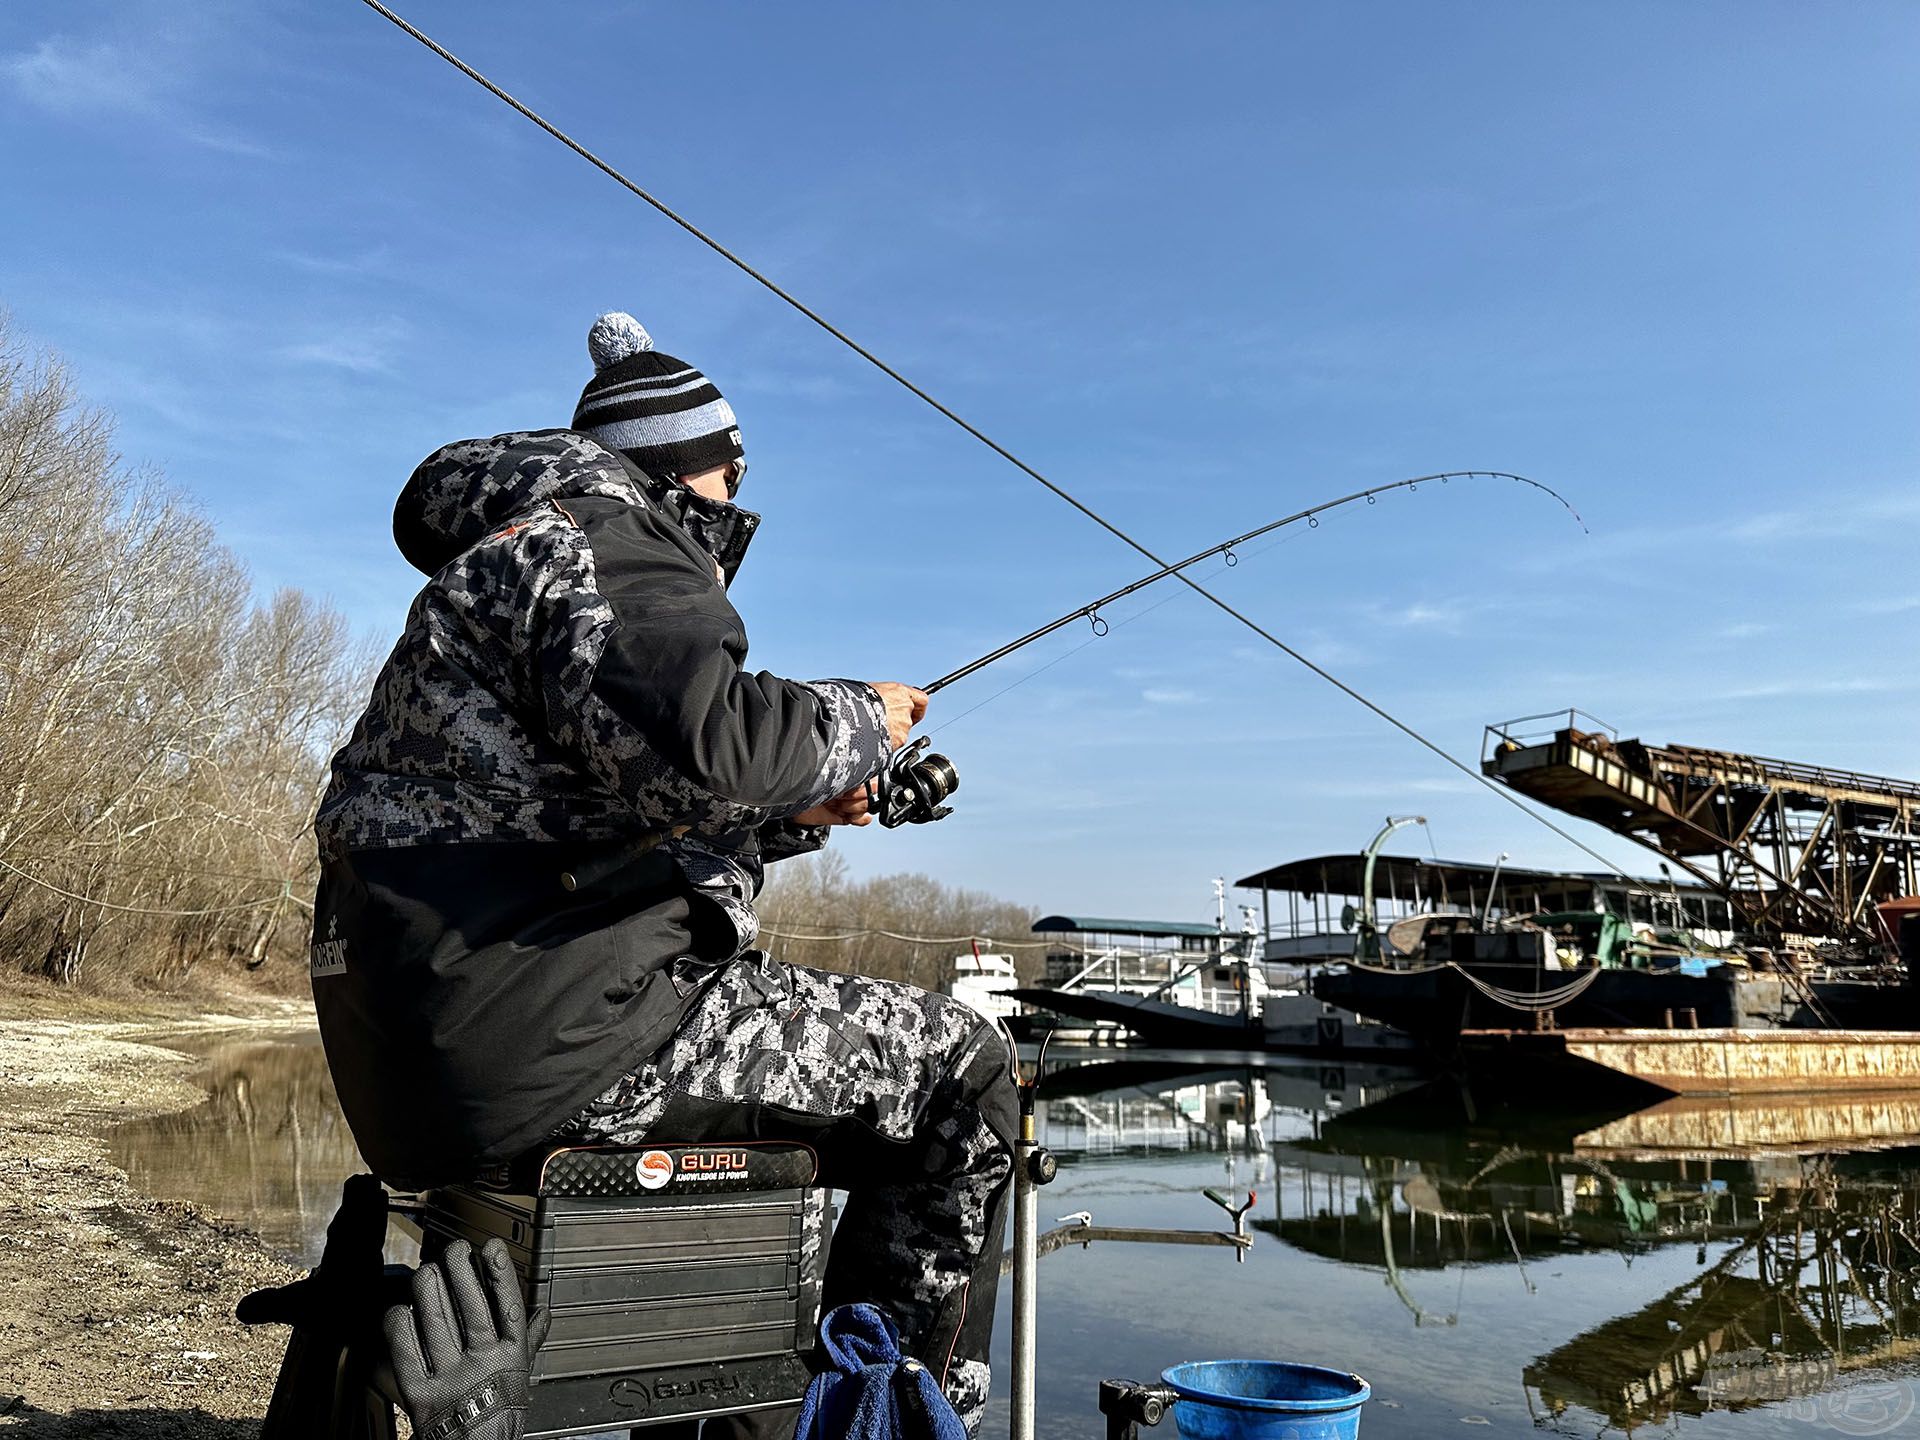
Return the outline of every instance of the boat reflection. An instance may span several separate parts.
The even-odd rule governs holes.
[[[1203,1052],[1127,1051],[1118,1059],[1112,1050],[1050,1047],[1036,1105],[1036,1137],[1065,1162],[1096,1161],[1104,1157],[1146,1158],[1213,1151],[1245,1155],[1264,1155],[1278,1130],[1301,1124],[1311,1130],[1328,1117],[1375,1102],[1419,1082],[1417,1073],[1397,1066],[1326,1064],[1259,1053],[1231,1056]]]
[[[1568,1256],[1615,1254],[1622,1274],[1647,1273],[1656,1292],[1632,1309],[1543,1349],[1518,1377],[1538,1426],[1633,1431],[1711,1412],[1783,1407],[1790,1416],[1850,1433],[1888,1433],[1915,1411],[1920,1388],[1890,1378],[1920,1361],[1920,1096],[1670,1100],[1630,1113],[1533,1112],[1399,1072],[1272,1063],[1270,1057],[1094,1057],[1085,1052],[1050,1062],[1036,1118],[1042,1141],[1071,1162],[1224,1152],[1229,1164],[1251,1155],[1263,1214],[1252,1223],[1290,1248],[1362,1270],[1377,1270],[1417,1327],[1460,1324],[1460,1299],[1469,1271],[1510,1267],[1527,1295],[1542,1295],[1539,1319],[1549,1329],[1580,1282]],[[1634,1259],[1658,1251],[1674,1255],[1674,1264],[1631,1271]],[[1681,1284],[1672,1284],[1674,1266],[1695,1267]]]
[[[1920,1096],[1886,1095],[1858,1100],[1673,1100],[1624,1116],[1537,1115],[1511,1104],[1463,1115],[1446,1087],[1417,1087],[1330,1122],[1274,1155],[1295,1186],[1276,1185],[1274,1215],[1257,1226],[1297,1249],[1381,1272],[1417,1326],[1459,1323],[1459,1312],[1415,1295],[1446,1295],[1448,1286],[1408,1280],[1421,1273],[1475,1266],[1511,1265],[1529,1295],[1538,1291],[1546,1258],[1609,1251],[1626,1261],[1659,1249],[1691,1250],[1696,1273],[1628,1312],[1579,1332],[1525,1364],[1521,1380],[1537,1424],[1585,1414],[1626,1432],[1683,1417],[1785,1404],[1799,1417],[1850,1433],[1886,1433],[1915,1409],[1920,1390],[1891,1376],[1920,1357]]]
[[[1791,1401],[1803,1416],[1847,1433],[1886,1433],[1902,1423],[1914,1408],[1915,1394],[1906,1384],[1843,1390],[1855,1376],[1882,1376],[1920,1353],[1920,1248],[1914,1229],[1920,1184],[1912,1177],[1841,1176],[1816,1163],[1747,1198],[1748,1223],[1738,1222],[1735,1191],[1700,1197],[1701,1225],[1722,1225],[1739,1233],[1739,1241],[1694,1277],[1636,1310],[1581,1333],[1527,1365],[1522,1381],[1542,1411],[1556,1416],[1578,1407],[1623,1428],[1721,1409],[1740,1410],[1771,1402]]]

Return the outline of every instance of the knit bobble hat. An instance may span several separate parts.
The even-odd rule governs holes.
[[[630,314],[612,311],[597,318],[588,334],[588,347],[596,372],[584,388],[574,414],[572,429],[620,452],[649,474],[681,476],[707,471],[744,455],[734,411],[709,379],[688,363],[656,350],[648,333]]]

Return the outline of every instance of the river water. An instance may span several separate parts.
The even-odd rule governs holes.
[[[1239,1355],[1293,1359],[1358,1371],[1373,1384],[1365,1436],[1682,1434],[1699,1440],[1909,1433],[1920,1428],[1920,1137],[1920,1100],[1784,1107],[1673,1104],[1636,1115],[1568,1115],[1478,1103],[1465,1112],[1458,1092],[1381,1069],[1108,1050],[1050,1057],[1038,1130],[1062,1161],[1060,1178],[1042,1194],[1042,1227],[1080,1210],[1102,1225],[1218,1229],[1225,1221],[1201,1190],[1254,1191],[1254,1247],[1241,1264],[1228,1248],[1111,1244],[1055,1252],[1041,1261],[1040,1435],[1085,1440],[1103,1434],[1095,1387],[1106,1376],[1150,1377],[1179,1360]],[[315,1042],[237,1038],[196,1042],[212,1100],[192,1111],[130,1124],[116,1132],[115,1157],[147,1192],[191,1201],[250,1225],[292,1259],[315,1260],[343,1177],[360,1167]],[[995,1370],[1006,1376],[1006,1286],[1003,1290]],[[987,1434],[1006,1433],[1004,1402],[990,1411]]]

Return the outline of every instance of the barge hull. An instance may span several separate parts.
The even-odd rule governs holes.
[[[1697,1096],[1920,1090],[1920,1036],[1905,1031],[1568,1029],[1553,1031],[1468,1031],[1461,1034],[1461,1057],[1472,1072],[1555,1076],[1568,1085],[1588,1085],[1605,1077],[1628,1077],[1675,1094]]]

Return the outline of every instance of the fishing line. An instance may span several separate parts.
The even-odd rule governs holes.
[[[706,246],[1041,486],[1155,565],[1168,566],[1160,556],[1027,463],[647,190],[432,39],[379,0],[361,0],[367,6]],[[1516,792],[1496,784],[1231,605],[1182,572],[1172,572],[1181,583],[1443,761],[1623,878],[1631,878],[1622,868],[1524,802]]]

